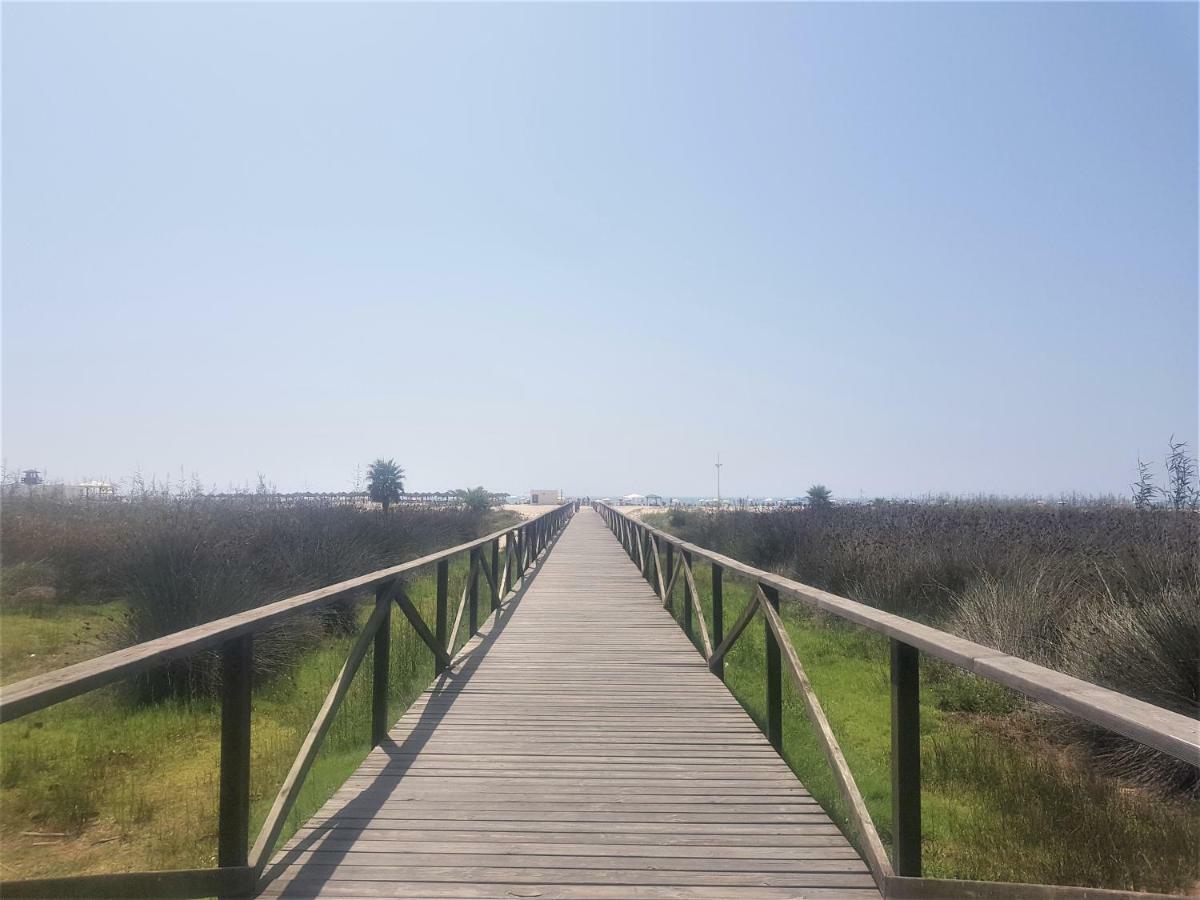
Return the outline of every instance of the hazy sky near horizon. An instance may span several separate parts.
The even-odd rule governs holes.
[[[711,494],[719,450],[725,494],[791,495],[820,480],[839,494],[1125,492],[1139,455],[1160,462],[1169,434],[1197,441],[1197,4],[399,5],[165,4],[6,4],[3,9],[3,455],[8,468],[44,467],[52,478],[197,475],[206,486],[253,483],[259,471],[283,489],[349,489],[356,464],[391,455],[406,467],[413,491],[481,484],[502,491],[558,486],[572,493]]]

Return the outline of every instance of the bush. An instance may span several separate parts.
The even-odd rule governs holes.
[[[1136,510],[1118,507],[1039,507],[969,502],[925,505],[881,502],[869,507],[833,507],[822,511],[726,512],[719,516],[691,515],[674,529],[685,539],[838,594],[935,625],[975,641],[1193,717],[1200,717],[1200,590],[1196,549],[1200,539],[1200,515],[1161,509]],[[1199,794],[1197,770],[1103,729],[1039,708],[1040,721],[1064,738],[1082,741],[1105,766],[1141,785]],[[990,715],[1004,714],[1006,702],[968,679],[945,679],[941,695],[947,707]]]
[[[129,603],[128,642],[142,642],[464,542],[481,532],[483,517],[465,510],[377,510],[309,505],[281,506],[250,499],[233,501],[195,498],[87,506],[9,501],[4,510],[1,550],[7,563],[35,560],[52,569],[58,590],[78,600],[124,599]],[[268,677],[289,666],[299,653],[329,631],[344,632],[357,626],[354,600],[329,605],[314,615],[295,617],[255,637],[255,676]],[[212,691],[219,677],[215,653],[203,653],[152,672],[138,680],[139,695],[147,697]]]
[[[1084,679],[1187,716],[1200,717],[1200,606],[1197,602],[1198,591],[1168,587],[1157,596],[1132,600],[1105,599],[1079,611],[1066,633],[1061,648],[1059,668]],[[1068,733],[1085,741],[1094,756],[1109,769],[1140,785],[1162,787],[1200,797],[1200,772],[1195,767],[1102,728],[1071,718],[1063,718],[1062,725]]]

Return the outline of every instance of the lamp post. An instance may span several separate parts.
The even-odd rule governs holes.
[[[720,455],[718,451],[715,465],[716,473],[716,482],[717,488],[716,492],[717,506],[719,512],[721,505],[720,471],[723,465],[720,461]]]

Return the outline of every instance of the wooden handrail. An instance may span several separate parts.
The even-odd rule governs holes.
[[[356,594],[461,553],[479,548],[513,530],[508,528],[471,541],[400,564],[216,620],[57,670],[20,681],[0,689],[0,723],[4,723],[166,662],[224,643],[232,638],[257,631],[286,618]],[[521,524],[521,529],[540,528],[552,517],[573,505],[573,501]]]
[[[723,679],[723,657],[759,611],[765,618],[767,709],[765,731],[775,750],[782,752],[783,720],[781,681],[784,662],[800,695],[862,844],[862,853],[883,896],[933,897],[1024,898],[1031,900],[1062,900],[1151,898],[1157,895],[1046,885],[1015,885],[920,878],[922,865],[919,656],[925,652],[1194,765],[1200,765],[1200,725],[1198,721],[949,634],[748,565],[677,538],[626,515],[606,504],[594,504],[635,561],[631,541],[647,540],[657,553],[658,541],[664,542],[668,561],[677,547],[693,606],[685,606],[682,626],[688,631],[688,613],[695,611],[703,633],[704,621],[690,568],[693,556],[710,560],[713,571],[713,615],[718,647],[704,654],[710,670]],[[890,643],[892,800],[894,859],[889,860],[836,739],[813,690],[778,611],[781,594],[887,636]],[[755,591],[732,630],[722,638],[723,608],[721,581],[727,569],[750,579]],[[677,568],[665,593],[669,596]]]
[[[1200,767],[1200,721],[928,626],[751,566],[727,556],[683,540],[632,518],[606,504],[598,504],[619,518],[648,531],[660,541],[717,564],[724,569],[778,590],[780,594],[864,627],[1012,689],[1191,764]]]
[[[0,895],[15,897],[52,897],[155,896],[171,897],[238,896],[254,891],[324,738],[355,674],[373,643],[376,655],[372,694],[372,743],[377,745],[386,736],[391,604],[395,601],[434,656],[437,673],[452,665],[451,648],[441,646],[446,616],[446,592],[449,558],[468,551],[472,561],[462,600],[472,599],[472,628],[476,626],[475,585],[480,568],[492,589],[491,611],[497,610],[511,585],[512,572],[507,563],[503,580],[497,571],[499,540],[505,538],[505,553],[511,557],[512,535],[522,550],[516,554],[522,578],[579,506],[573,501],[511,528],[405,563],[258,608],[17,683],[0,691],[0,722],[15,719],[158,664],[219,644],[222,648],[222,714],[218,869],[154,873],[136,873],[0,882]],[[376,587],[375,608],[353,646],[282,785],[251,852],[248,846],[252,640],[254,632],[286,617],[371,588]],[[401,576],[432,564],[437,564],[437,635],[433,634],[402,587]],[[481,547],[492,546],[491,572],[481,564]],[[461,604],[449,640],[452,645],[464,609]]]

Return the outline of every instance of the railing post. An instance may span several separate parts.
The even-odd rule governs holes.
[[[253,635],[247,634],[228,641],[221,650],[222,700],[218,840],[218,865],[222,867],[247,866],[249,845],[251,720],[252,696]]]
[[[513,570],[517,563],[516,557],[514,552],[515,546],[514,542],[515,538],[515,531],[507,534],[505,538],[506,542],[505,554],[506,554],[505,578],[504,591],[505,595],[512,592],[513,586]]]
[[[388,728],[388,700],[390,667],[391,607],[392,602],[386,585],[380,585],[376,591],[376,608],[381,609],[382,617],[374,638],[373,668],[372,719],[372,746],[379,746],[387,736]]]
[[[719,646],[724,637],[723,614],[723,568],[714,562],[711,567],[713,636],[713,647]],[[717,662],[714,672],[723,682],[724,679],[724,657],[722,656]]]
[[[671,590],[670,584],[672,576],[674,572],[674,545],[667,541],[665,550],[666,560],[666,565],[664,579],[664,590]],[[673,613],[672,593],[665,597],[661,598],[664,605]]]
[[[782,680],[781,651],[769,624],[764,618],[764,625],[766,645],[766,692],[767,714],[767,735],[770,742],[777,752],[782,752],[783,735],[782,720]],[[762,584],[762,590],[768,601],[774,609],[779,610],[779,595],[776,589]]]
[[[446,648],[448,639],[448,584],[449,562],[446,558],[437,562],[436,577],[436,602],[435,637],[439,646]],[[435,666],[439,673],[446,670],[435,660]]]
[[[690,588],[686,578],[683,578],[683,585],[684,599],[682,613],[682,626],[685,633],[689,638],[692,638],[693,625],[693,617],[692,604],[688,595]],[[690,551],[680,549],[683,562],[690,569],[692,558]]]
[[[891,659],[892,798],[896,875],[920,878],[922,870],[921,845],[921,777],[919,688],[919,650],[893,638],[890,642]]]
[[[492,603],[491,607],[493,611],[500,609],[501,592],[502,588],[499,582],[500,575],[499,562],[500,558],[499,551],[499,538],[492,540],[491,549],[491,558],[490,562],[491,582],[493,589]]]
[[[481,563],[479,550],[476,546],[470,550],[470,558],[468,574],[469,583],[468,588],[469,623],[469,633],[472,637],[477,633],[478,627],[478,568]]]

